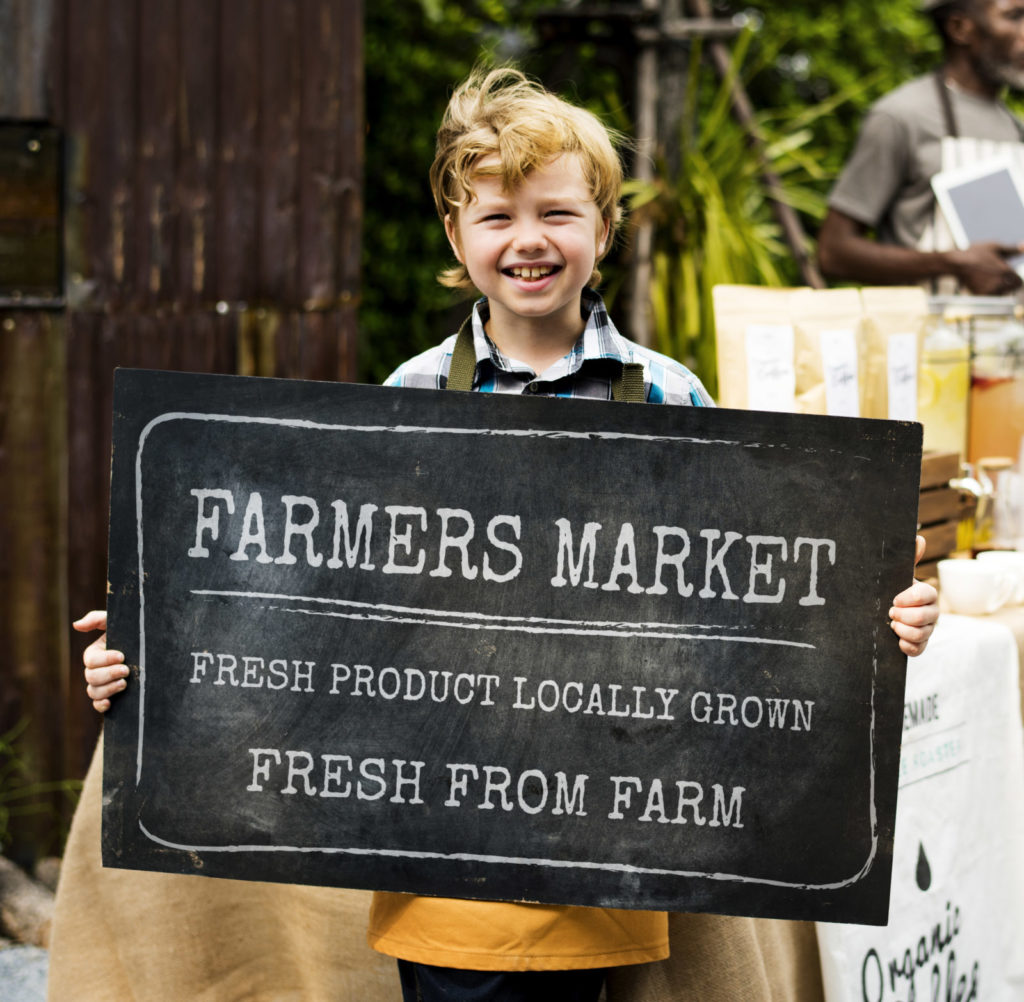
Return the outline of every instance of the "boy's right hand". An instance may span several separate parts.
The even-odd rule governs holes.
[[[88,646],[83,653],[84,672],[87,694],[92,701],[94,709],[102,713],[109,709],[111,697],[125,689],[129,670],[124,664],[124,655],[119,651],[107,649],[106,644],[106,632]],[[74,629],[82,633],[106,629],[107,615],[105,610],[93,610],[72,624]]]

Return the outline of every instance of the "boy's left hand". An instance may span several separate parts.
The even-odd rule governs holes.
[[[902,651],[909,656],[919,656],[925,649],[939,616],[938,595],[935,588],[921,581],[915,581],[913,585],[895,597],[892,607],[889,611],[890,625],[900,639],[899,644]],[[925,549],[925,538],[917,535],[915,565],[920,561]]]

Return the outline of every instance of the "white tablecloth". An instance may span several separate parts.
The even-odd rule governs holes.
[[[944,614],[924,656],[909,660],[889,924],[885,927],[818,924],[817,933],[827,1002],[905,1002],[917,1000],[1016,1002],[1024,1001],[1024,735],[1022,731],[1017,639],[1009,628],[996,621]]]

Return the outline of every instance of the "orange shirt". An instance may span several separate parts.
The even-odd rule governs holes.
[[[467,900],[378,892],[373,896],[368,933],[368,944],[379,952],[409,961],[453,968],[493,971],[576,970],[643,963],[664,959],[669,953],[667,914],[660,912]]]

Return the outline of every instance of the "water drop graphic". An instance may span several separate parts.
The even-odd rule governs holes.
[[[919,852],[916,870],[916,880],[919,887],[922,891],[926,891],[930,888],[932,877],[930,865],[924,850],[923,843],[919,843]]]

